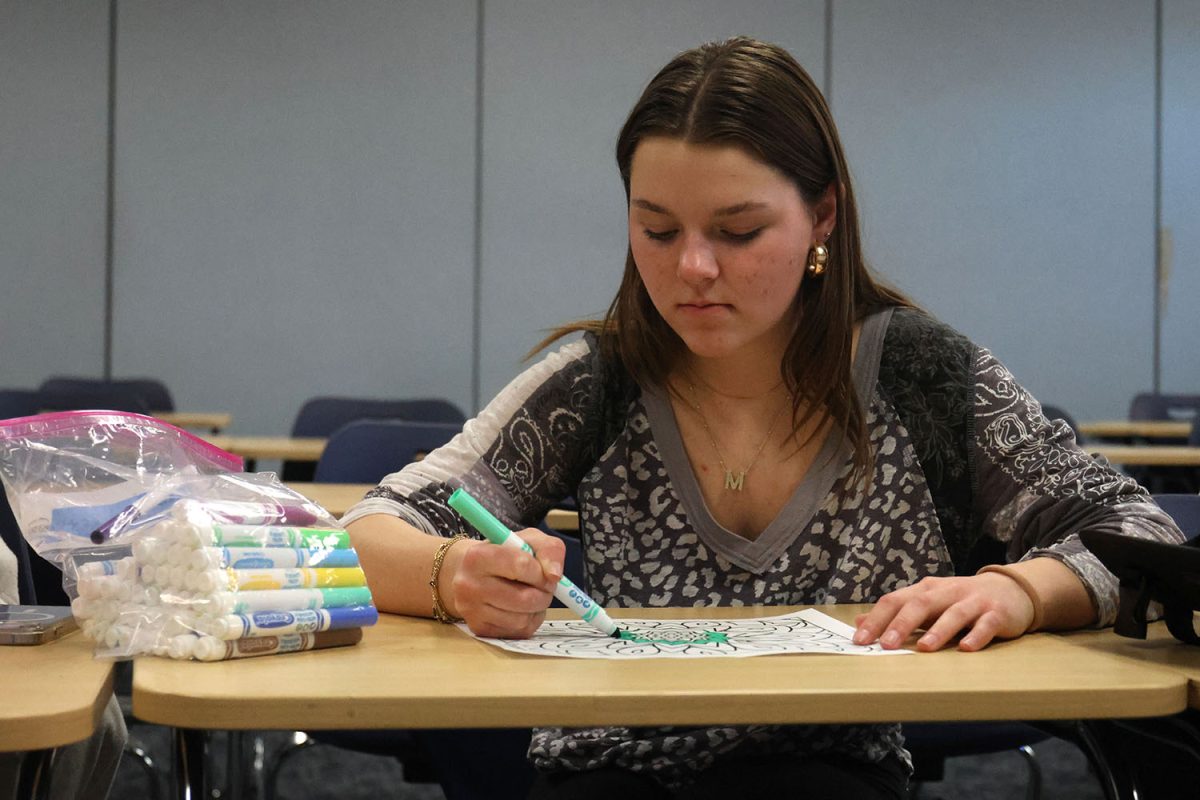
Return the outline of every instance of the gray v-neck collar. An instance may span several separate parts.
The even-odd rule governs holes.
[[[672,483],[697,534],[705,544],[734,564],[753,573],[760,574],[773,564],[810,522],[823,503],[851,455],[850,446],[837,435],[829,435],[805,477],[777,516],[755,540],[748,540],[721,526],[710,513],[686,454],[671,404],[663,389],[654,387],[643,391],[642,401],[663,462]],[[878,375],[883,341],[893,309],[887,308],[863,319],[852,375],[857,395],[865,408],[870,405]]]

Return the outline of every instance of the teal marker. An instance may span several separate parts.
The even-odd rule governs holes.
[[[475,500],[471,495],[459,487],[449,498],[448,503],[492,543],[521,549],[533,556],[532,548]],[[554,589],[554,596],[586,622],[604,634],[613,638],[627,638],[605,611],[564,575]]]

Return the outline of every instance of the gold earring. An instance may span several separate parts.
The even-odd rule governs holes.
[[[807,262],[806,269],[809,274],[815,277],[822,275],[825,271],[829,255],[829,249],[823,244],[814,244],[810,249]]]

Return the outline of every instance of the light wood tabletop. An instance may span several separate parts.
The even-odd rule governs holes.
[[[1166,623],[1161,621],[1149,625],[1146,640],[1118,636],[1110,631],[1078,631],[1060,634],[1066,642],[1097,652],[1125,658],[1140,664],[1157,666],[1184,675],[1189,681],[1188,705],[1194,709],[1200,709],[1200,647],[1183,643],[1174,638],[1167,629]]]
[[[318,461],[327,443],[327,439],[322,437],[298,438],[279,436],[251,436],[207,435],[204,439],[219,448],[248,459],[281,459],[301,461]]]
[[[56,747],[83,740],[92,735],[112,694],[113,684],[113,662],[92,659],[93,643],[77,632],[63,638],[39,645],[25,646],[5,645],[0,647],[0,751],[33,750]]]
[[[151,415],[174,426],[185,428],[202,428],[216,434],[230,425],[232,421],[232,414],[225,412],[156,411]]]
[[[1115,464],[1147,466],[1157,466],[1200,467],[1200,447],[1168,445],[1085,445],[1085,449],[1091,453],[1103,456]]]
[[[287,486],[323,508],[336,517],[342,516],[370,490],[374,488],[373,484],[318,483],[304,482],[289,482]],[[547,514],[546,522],[551,528],[561,531],[579,531],[578,512],[561,509],[553,509]]]
[[[219,663],[180,662],[144,656],[134,665],[133,710],[140,719],[165,725],[217,729],[516,727],[539,725],[675,725],[725,723],[833,723],[908,720],[1060,719],[1169,715],[1187,706],[1187,679],[1183,675],[1074,645],[1052,634],[1036,634],[994,645],[979,653],[943,652],[905,656],[781,655],[735,659],[610,661],[539,657],[510,653],[472,639],[457,628],[424,619],[384,615],[377,626],[366,629],[362,643],[353,647]],[[759,616],[789,610],[780,608],[639,609],[613,612],[613,616],[680,617]],[[826,606],[820,609],[847,622],[866,606]],[[569,611],[554,609],[551,618],[569,618]]]
[[[1081,434],[1096,438],[1171,438],[1186,440],[1190,433],[1193,423],[1189,421],[1169,420],[1099,420],[1078,423],[1078,429]]]

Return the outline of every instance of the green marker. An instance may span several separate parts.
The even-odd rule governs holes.
[[[455,490],[448,500],[449,505],[457,511],[493,544],[519,548],[533,556],[532,548],[461,488]],[[605,635],[618,639],[627,638],[605,611],[564,575],[554,589],[554,596],[588,623]]]

